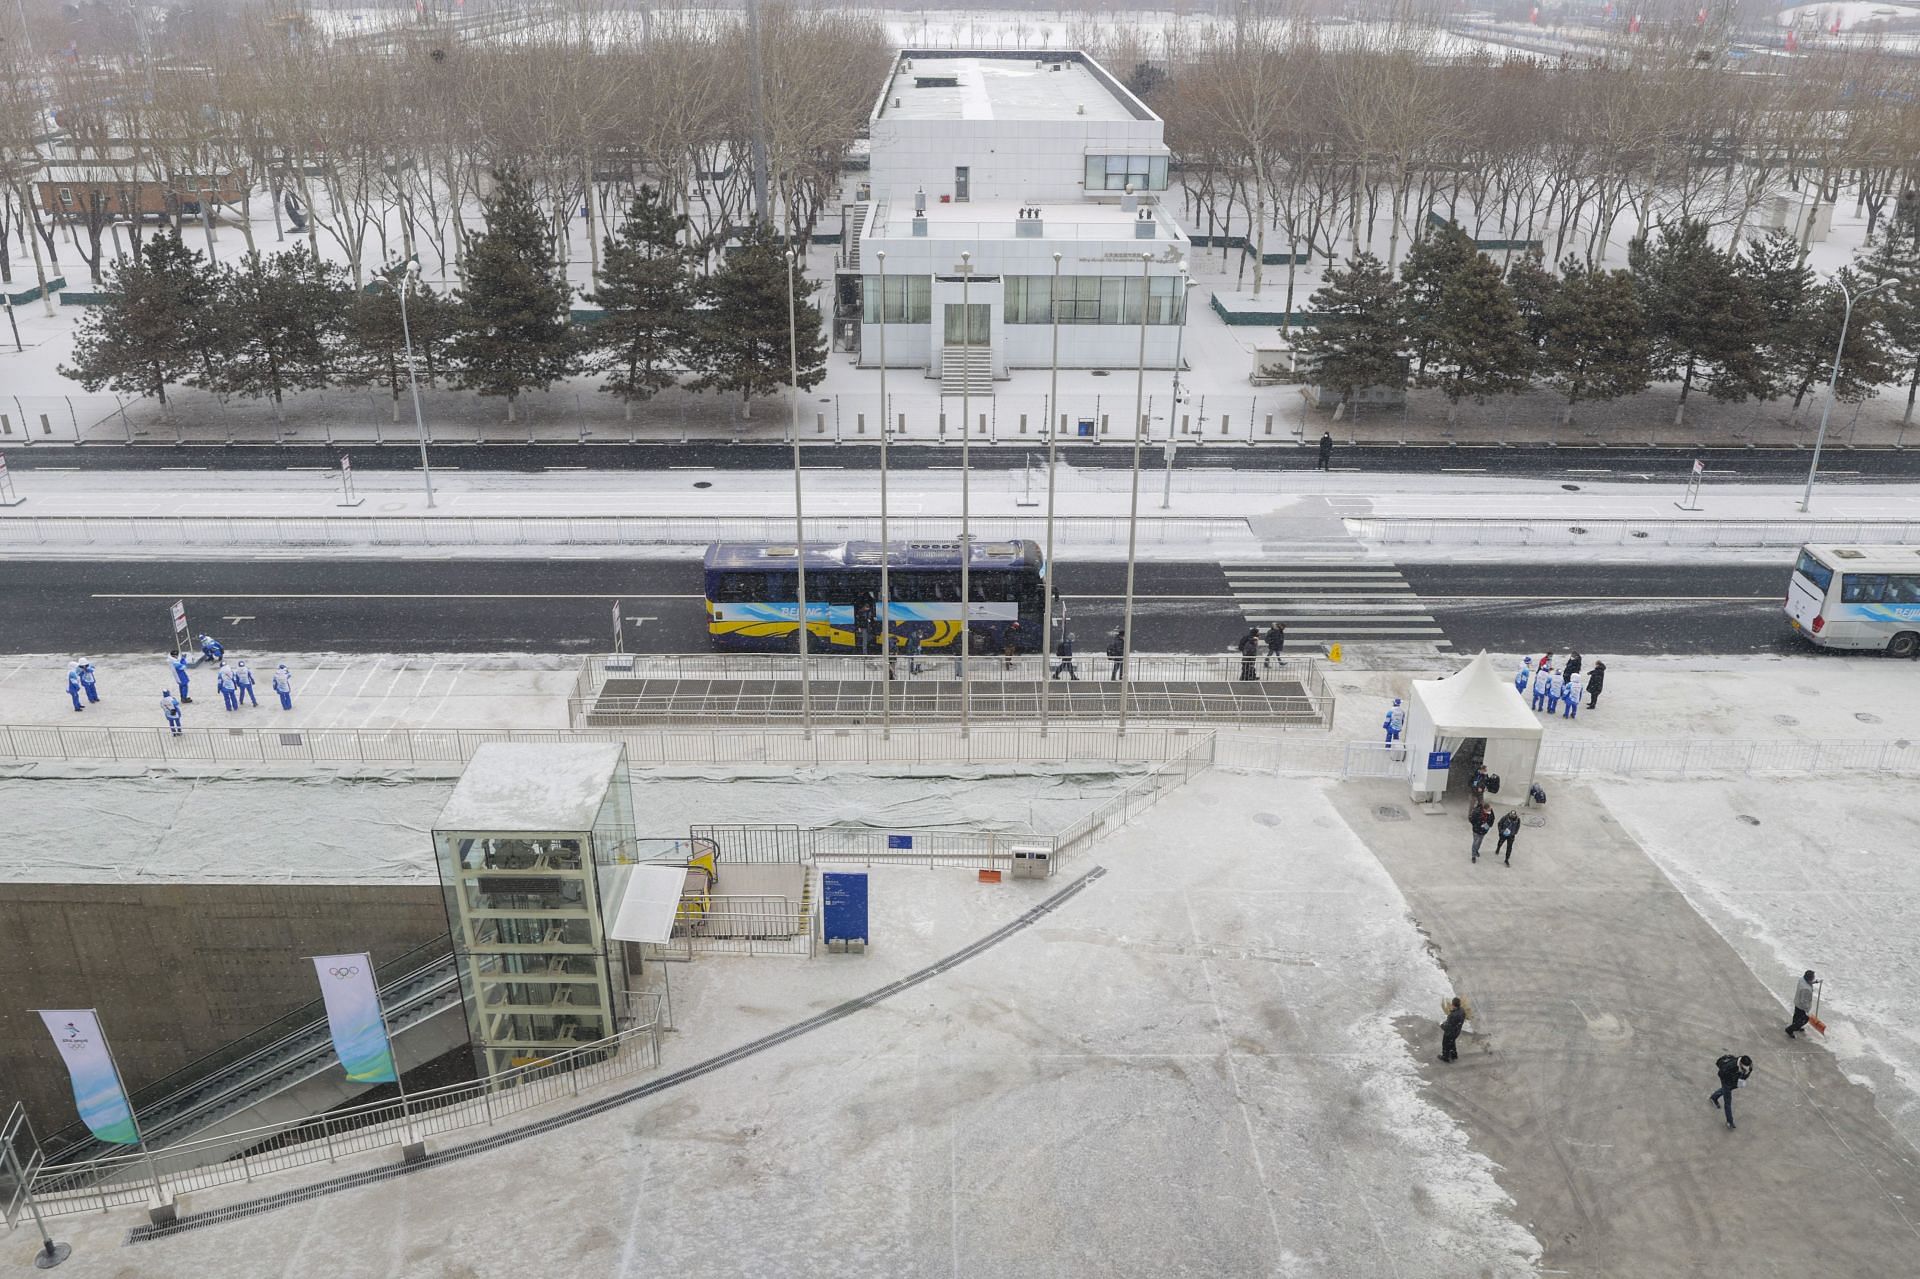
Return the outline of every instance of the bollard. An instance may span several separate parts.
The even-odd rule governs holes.
[[[1337,642],[1328,644],[1327,652],[1328,660],[1334,663],[1340,663],[1342,660],[1342,652],[1341,645]]]

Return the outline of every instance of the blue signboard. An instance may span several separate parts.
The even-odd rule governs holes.
[[[864,945],[868,943],[868,875],[863,872],[826,872],[822,874],[823,940],[827,943],[856,941]]]
[[[911,849],[913,845],[913,835],[888,835],[887,840],[887,848],[892,849]]]
[[[1427,767],[1430,771],[1446,770],[1451,766],[1452,751],[1433,751],[1428,754]]]

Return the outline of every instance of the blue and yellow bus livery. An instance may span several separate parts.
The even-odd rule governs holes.
[[[721,650],[791,652],[798,647],[798,554],[793,543],[725,543],[709,545],[703,564],[711,643]],[[970,599],[966,611],[974,652],[1003,652],[1010,638],[1016,652],[1042,651],[1044,564],[1038,544],[1031,541],[974,542],[968,569]],[[893,543],[888,561],[893,646],[903,652],[916,637],[924,650],[958,649],[960,631],[960,544],[956,542]],[[874,615],[868,651],[879,652],[881,543],[849,542],[837,544],[809,544],[806,549],[809,650],[859,652],[858,616],[870,602]]]

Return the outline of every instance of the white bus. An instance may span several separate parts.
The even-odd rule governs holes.
[[[1920,652],[1920,546],[1891,546],[1808,544],[1801,549],[1785,599],[1785,611],[1794,630],[1818,647],[1881,650],[1894,657],[1912,657]]]

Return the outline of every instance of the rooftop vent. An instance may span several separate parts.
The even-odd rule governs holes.
[[[915,75],[915,88],[932,88],[937,87],[956,88],[960,85],[957,75]]]

